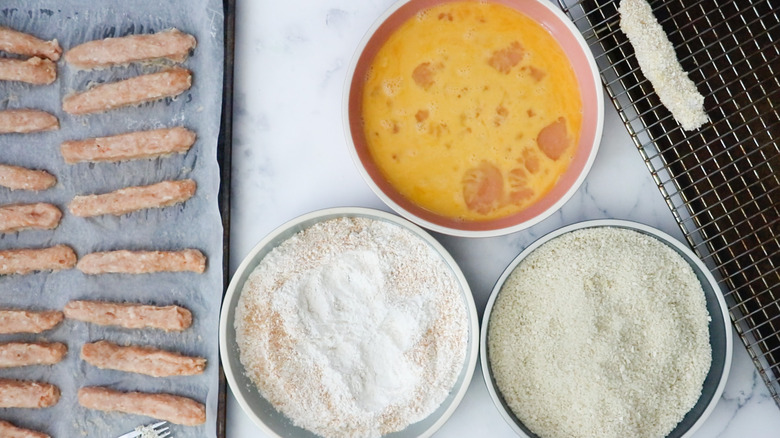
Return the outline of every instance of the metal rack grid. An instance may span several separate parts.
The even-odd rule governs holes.
[[[683,131],[661,103],[649,82],[640,71],[631,45],[619,28],[618,0],[556,0],[582,33],[594,54],[606,90],[644,161],[689,244],[719,279],[728,303],[732,322],[775,401],[780,407],[780,0],[650,0],[654,13],[675,48],[680,63],[705,97],[705,108],[712,122],[695,131]]]

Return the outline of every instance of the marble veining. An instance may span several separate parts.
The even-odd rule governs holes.
[[[392,4],[392,0],[326,0],[319,2],[292,0],[279,2],[261,1],[237,1],[232,198],[231,270],[235,269],[256,242],[279,225],[303,213],[333,206],[365,206],[389,211],[362,180],[347,151],[341,116],[342,95],[349,63],[358,44],[375,19]],[[651,225],[682,240],[682,236],[649,173],[607,98],[603,139],[592,171],[574,197],[560,210],[532,228],[503,237],[478,239],[457,238],[433,233],[459,263],[472,288],[480,315],[495,281],[507,265],[523,248],[544,234],[565,225],[584,220],[603,218],[627,219]],[[780,436],[780,413],[736,334],[732,370],[721,400],[705,424],[694,434],[694,438],[767,438]],[[514,437],[491,402],[478,367],[464,400],[454,414],[435,437]],[[231,394],[228,405],[227,438],[267,437],[242,411]]]

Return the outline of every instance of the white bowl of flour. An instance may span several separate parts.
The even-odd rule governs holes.
[[[580,437],[684,437],[692,435],[714,408],[724,388],[731,364],[732,340],[726,304],[715,280],[704,264],[684,245],[662,232],[638,223],[618,220],[596,220],[571,225],[548,234],[521,252],[498,279],[486,307],[481,334],[481,363],[489,393],[503,418],[518,435],[531,438]]]
[[[476,365],[478,345],[478,319],[470,289],[458,266],[444,248],[425,231],[405,220],[385,212],[361,208],[335,208],[309,213],[282,225],[257,244],[236,271],[227,291],[220,320],[220,346],[226,377],[243,410],[267,433],[276,436],[317,437],[429,437],[448,419],[464,395]]]

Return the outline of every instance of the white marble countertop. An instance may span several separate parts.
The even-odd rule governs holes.
[[[341,119],[342,92],[350,59],[365,31],[394,0],[290,0],[282,1],[238,0],[236,28],[234,126],[232,182],[231,273],[256,242],[279,225],[303,213],[334,206],[362,206],[388,210],[363,181],[349,156]],[[581,188],[561,210],[532,228],[503,237],[479,239],[469,239],[435,235],[458,261],[472,288],[478,311],[481,316],[493,284],[505,267],[525,246],[545,233],[565,225],[587,219],[616,218],[632,220],[654,226],[682,240],[681,233],[610,102],[606,99],[604,136],[594,166]],[[780,411],[772,400],[736,334],[733,363],[727,386],[717,407],[695,437],[752,438],[780,436]],[[450,420],[434,435],[438,437],[510,437],[515,436],[492,405],[479,366],[464,399]],[[227,438],[267,437],[243,412],[231,393],[227,408]]]

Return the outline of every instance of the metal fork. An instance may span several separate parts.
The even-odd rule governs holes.
[[[171,432],[165,420],[157,423],[145,426],[140,426],[132,431],[117,437],[120,438],[160,438],[171,437]]]

